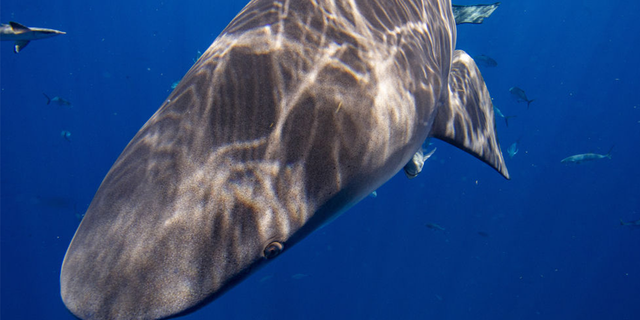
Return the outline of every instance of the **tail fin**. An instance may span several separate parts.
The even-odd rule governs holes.
[[[527,100],[527,109],[529,109],[530,103],[534,101],[536,99],[530,99],[532,100]]]
[[[609,159],[611,159],[611,153],[614,147],[615,147],[615,143],[609,150],[607,154],[604,155]]]
[[[50,97],[48,96],[44,93],[43,94],[46,98],[47,99],[47,103],[45,104],[49,105],[51,101]]]
[[[454,53],[449,79],[449,101],[439,108],[430,135],[449,143],[469,153],[488,164],[509,180],[509,176],[495,131],[495,119],[493,115],[493,107],[490,96],[480,72],[473,59],[463,51],[457,49]]]
[[[508,122],[510,118],[514,118],[518,116],[506,116],[504,117],[507,128],[509,126],[509,122]]]

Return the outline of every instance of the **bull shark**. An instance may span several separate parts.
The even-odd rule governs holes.
[[[490,95],[474,60],[463,51],[456,50],[456,23],[449,0],[361,0],[253,0],[233,19],[124,150],[105,177],[78,228],[64,258],[60,277],[62,301],[75,316],[84,319],[160,319],[185,315],[218,298],[249,275],[288,250],[304,238],[373,192],[408,164],[427,138],[434,137],[458,147],[490,165],[508,180],[509,176],[497,138]]]
[[[62,31],[51,29],[32,27],[27,27],[21,24],[12,21],[7,24],[0,24],[0,41],[15,41],[14,48],[14,52],[18,53],[28,45],[30,41],[48,38],[67,33]]]

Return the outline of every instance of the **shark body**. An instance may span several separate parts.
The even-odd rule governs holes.
[[[640,219],[632,221],[630,221],[626,222],[621,219],[620,220],[620,225],[624,226],[639,227],[640,227]]]
[[[608,152],[607,154],[588,153],[572,155],[561,160],[561,163],[570,164],[578,164],[591,161],[603,159],[611,159],[611,153],[614,147],[613,145]]]
[[[490,96],[473,58],[455,48],[456,25],[450,1],[327,0],[307,1],[254,0],[249,3],[212,44],[121,154],[101,184],[66,253],[61,272],[61,298],[72,313],[82,319],[158,319],[184,315],[213,300],[378,188],[411,161],[427,138],[434,137],[450,143],[481,159],[508,179],[508,174],[494,129],[494,115]]]
[[[14,48],[14,52],[18,53],[28,45],[33,40],[38,40],[52,37],[67,33],[62,31],[51,29],[32,27],[27,27],[15,22],[9,22],[9,24],[0,24],[0,41],[15,41]]]
[[[604,155],[600,154],[592,153],[586,153],[584,154],[579,154],[567,157],[561,160],[561,163],[568,163],[579,164],[585,162],[603,159],[611,159],[611,154],[609,153]]]

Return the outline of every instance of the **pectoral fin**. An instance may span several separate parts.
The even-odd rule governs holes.
[[[509,176],[500,147],[495,129],[495,121],[493,107],[490,96],[480,72],[473,59],[463,51],[457,49],[454,53],[451,70],[449,76],[449,101],[439,108],[430,135],[449,143],[471,154],[491,166],[509,180]]]
[[[17,53],[18,53],[28,45],[30,41],[26,40],[18,40],[20,41],[16,41],[14,47],[14,52]]]

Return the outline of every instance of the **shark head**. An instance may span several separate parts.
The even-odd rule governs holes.
[[[455,51],[455,23],[449,1],[303,1],[253,0],[229,25],[180,82],[170,96],[127,146],[103,181],[69,247],[61,270],[61,292],[64,303],[75,315],[83,319],[166,318],[191,312],[216,298],[342,212],[364,198],[402,169],[429,136],[439,138],[462,148],[508,176],[494,130],[494,118],[490,97],[473,59],[461,51]]]

